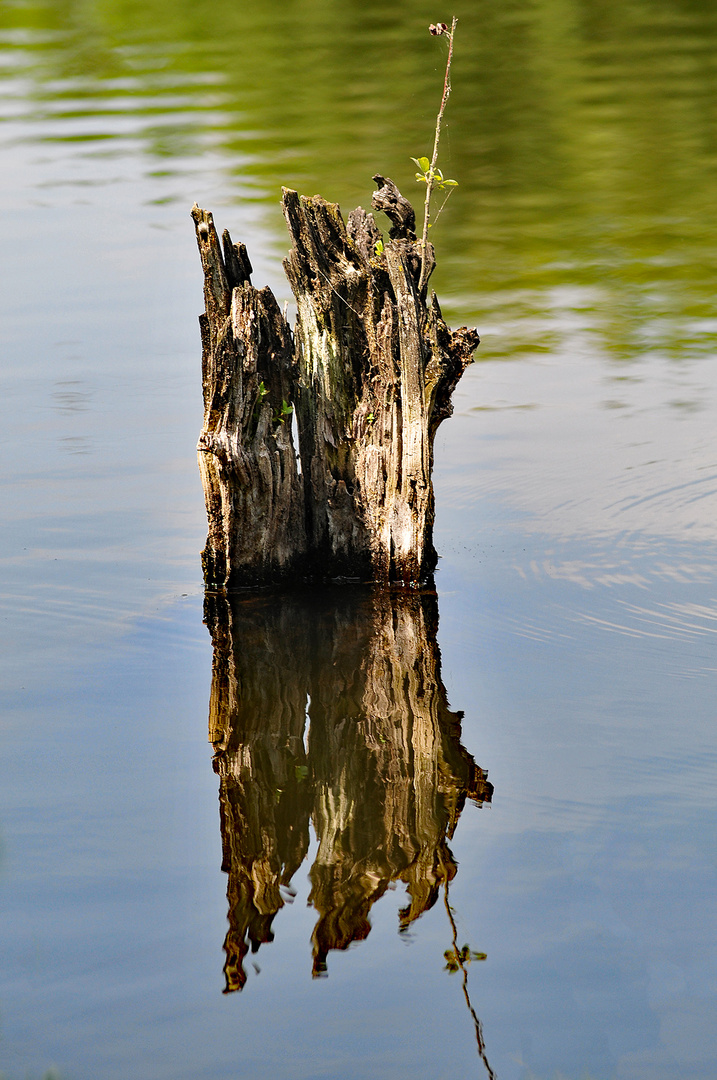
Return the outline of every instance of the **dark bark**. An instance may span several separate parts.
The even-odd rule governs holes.
[[[223,255],[210,214],[195,207],[193,213],[205,276],[205,314],[202,318],[205,423],[198,445],[210,527],[204,560],[206,580],[217,585],[260,584],[286,577],[345,578],[417,585],[431,574],[437,561],[432,539],[434,504],[432,481],[433,441],[438,424],[451,413],[451,394],[479,342],[477,332],[463,328],[452,333],[444,322],[434,293],[428,302],[425,285],[419,294],[422,252],[415,238],[415,213],[390,179],[377,175],[373,206],[387,214],[393,224],[385,244],[372,216],[359,207],[350,215],[347,228],[337,205],[284,190],[282,204],[293,247],[284,264],[298,307],[295,342],[268,289],[257,292],[248,281],[251,269],[245,249],[225,235]],[[301,468],[298,475],[286,410],[286,403],[296,406]],[[434,266],[433,249],[428,245],[426,278]]]
[[[372,179],[378,186],[372,197],[372,209],[385,213],[392,223],[392,227],[389,234],[392,239],[406,238],[412,241],[416,241],[415,226],[415,212],[410,202],[403,197],[392,180],[384,177],[380,174],[375,174]]]
[[[204,579],[209,586],[257,585],[293,574],[305,562],[306,550],[302,486],[290,431],[291,416],[287,404],[294,399],[297,372],[291,332],[270,289],[256,290],[249,281],[251,267],[243,245],[233,245],[225,230],[223,256],[211,216],[195,206],[193,213],[205,275],[205,314],[202,326],[204,421],[198,445],[198,455],[210,530],[203,556]]]

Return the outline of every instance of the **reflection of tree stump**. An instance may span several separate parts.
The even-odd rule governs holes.
[[[443,321],[437,299],[419,291],[420,248],[415,239],[413,210],[390,181],[380,176],[372,205],[392,219],[391,238],[383,241],[372,216],[358,207],[345,225],[338,206],[285,189],[282,203],[293,247],[284,265],[299,308],[294,339],[268,288],[258,291],[249,283],[251,268],[243,245],[233,245],[227,231],[221,248],[211,215],[195,206],[192,212],[205,274],[205,314],[201,316],[205,415],[198,448],[209,523],[204,565],[207,584],[231,586],[264,583],[288,577],[350,577],[362,580],[420,582],[434,569],[432,464],[434,435],[440,422],[452,412],[451,394],[478,344],[478,334],[464,328],[451,332]],[[296,409],[301,467],[299,472],[291,435],[290,406]]]
[[[320,845],[311,873],[311,899],[319,917],[312,936],[315,974],[325,972],[327,953],[364,938],[370,930],[369,909],[394,880],[406,883],[410,902],[401,913],[402,930],[434,904],[441,881],[457,870],[448,845],[467,797],[480,804],[491,799],[492,786],[460,742],[460,714],[450,711],[440,676],[440,657],[436,642],[437,610],[435,596],[346,591],[311,596],[207,597],[207,619],[216,652],[209,726],[220,783],[224,868],[229,874],[229,930],[225,944],[227,991],[244,986],[243,958],[272,937],[271,923],[284,902],[282,894],[307,852],[310,819]]]

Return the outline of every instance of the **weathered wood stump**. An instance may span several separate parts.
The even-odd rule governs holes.
[[[230,588],[291,579],[353,579],[417,585],[431,574],[437,560],[432,538],[434,500],[431,476],[435,431],[452,410],[451,395],[480,340],[475,330],[447,328],[434,292],[428,302],[426,285],[419,293],[421,249],[416,240],[414,210],[389,179],[377,175],[372,205],[391,219],[390,237],[384,240],[371,214],[358,207],[345,224],[337,205],[284,189],[282,204],[293,247],[284,265],[299,311],[293,335],[269,288],[257,290],[250,283],[251,267],[243,245],[234,245],[225,230],[221,246],[210,214],[195,205],[192,211],[205,277],[205,312],[202,316],[204,421],[198,449],[210,527],[202,561],[207,585]],[[298,457],[291,433],[291,412],[295,408],[299,442]],[[433,248],[427,245],[428,274],[434,267]]]

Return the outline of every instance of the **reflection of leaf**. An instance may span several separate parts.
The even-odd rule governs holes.
[[[305,780],[308,776],[309,770],[306,765],[296,765],[294,768],[296,778],[298,782]]]
[[[458,971],[460,967],[458,957],[454,949],[449,949],[445,951],[444,956],[446,960],[446,964],[444,970],[454,973]]]
[[[446,964],[444,970],[454,973],[474,961],[482,961],[487,959],[487,953],[475,951],[470,949],[469,945],[466,944],[459,950],[452,948],[445,951],[444,956],[446,960]]]

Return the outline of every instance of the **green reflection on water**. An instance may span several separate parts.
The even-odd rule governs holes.
[[[450,316],[476,322],[486,332],[479,360],[553,349],[557,342],[589,325],[592,345],[615,363],[651,357],[700,357],[712,348],[716,246],[709,224],[717,196],[715,114],[717,103],[717,10],[711,2],[655,0],[593,4],[587,0],[511,0],[500,4],[462,0],[452,6],[459,19],[453,77],[440,165],[461,182],[434,233],[440,263],[434,282]],[[121,143],[120,116],[144,121],[131,133],[168,175],[209,150],[220,153],[234,198],[256,200],[275,234],[277,255],[287,247],[276,199],[282,184],[339,201],[345,210],[369,201],[375,170],[391,176],[418,203],[411,157],[430,152],[446,43],[427,34],[427,23],[437,17],[434,4],[271,0],[259,5],[222,0],[132,0],[85,3],[59,2],[4,4],[0,16],[3,60],[12,56],[30,79],[31,119],[53,120],[43,138],[81,139],[88,154],[110,135]]]

